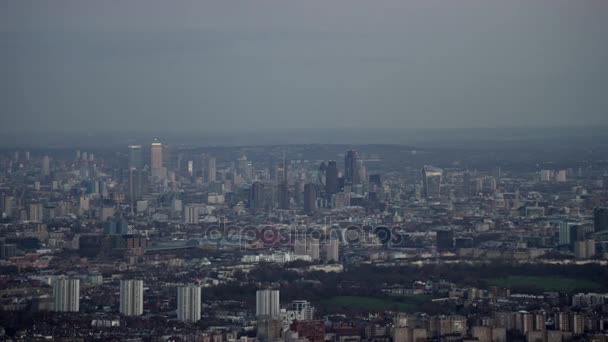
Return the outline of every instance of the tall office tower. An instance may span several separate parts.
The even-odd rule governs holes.
[[[320,244],[318,239],[311,239],[309,244],[308,253],[308,254],[313,261],[321,259],[320,258]]]
[[[45,155],[42,159],[42,165],[41,170],[42,176],[49,176],[50,174],[50,160],[49,156]]]
[[[290,201],[288,183],[283,181],[279,184],[278,189],[278,205],[279,209],[288,210],[290,207]]]
[[[317,204],[316,202],[317,198],[317,194],[315,185],[312,183],[307,183],[304,187],[304,212],[308,214],[311,214],[315,212],[317,208]]]
[[[54,311],[61,312],[79,312],[80,286],[80,280],[62,277],[54,280],[53,285]]]
[[[31,203],[29,206],[29,220],[35,222],[41,222],[43,219],[43,205],[40,203]]]
[[[162,152],[163,150],[162,159],[162,166],[163,166],[168,170],[173,170],[174,166],[174,164],[172,156],[172,150],[171,146],[167,145],[163,145],[163,147]]]
[[[253,210],[253,211],[257,211],[264,210],[265,206],[265,199],[264,184],[258,181],[257,181],[252,184],[250,191],[249,200],[249,208]]]
[[[361,182],[360,177],[358,158],[358,153],[353,150],[348,150],[345,159],[345,171],[344,175],[345,179],[345,184],[349,185],[358,184]]]
[[[216,176],[217,172],[216,167],[216,161],[215,157],[209,157],[207,161],[207,181],[210,182],[215,182],[216,180]]]
[[[129,200],[132,203],[136,201],[141,200],[144,194],[145,190],[146,175],[143,170],[133,168],[129,170],[129,190],[128,194]]]
[[[177,315],[179,320],[187,322],[196,322],[200,320],[201,316],[201,288],[198,286],[191,285],[187,286],[182,286],[178,287],[177,298]]]
[[[570,227],[567,221],[562,221],[560,222],[559,223],[559,244],[562,245],[570,245],[571,241],[570,240]]]
[[[287,210],[290,206],[289,205],[290,201],[288,187],[288,170],[286,158],[284,154],[283,158],[282,171],[280,176],[281,178],[279,185],[279,189],[278,198],[279,209],[283,209]]]
[[[26,161],[29,161],[30,159],[30,153],[29,151],[25,151],[25,157]]]
[[[279,290],[271,290],[268,289],[264,290],[258,290],[256,293],[256,317],[261,317],[280,318],[280,301]]]
[[[189,176],[192,177],[194,174],[194,162],[193,160],[189,160],[187,163],[187,171]]]
[[[184,223],[189,224],[197,224],[199,223],[199,219],[198,206],[196,205],[189,205],[191,204],[184,206]]]
[[[163,165],[163,147],[162,143],[154,141],[151,145],[151,169],[154,170],[158,170],[162,169]]]
[[[594,211],[594,231],[597,232],[604,231],[608,231],[608,207],[603,207],[599,208],[595,208]]]
[[[422,170],[423,188],[423,194],[426,199],[436,199],[440,197],[440,192],[442,176],[442,169],[430,166],[424,166]]]
[[[119,309],[121,314],[127,316],[138,316],[143,314],[143,280],[120,280],[120,304]]]
[[[330,239],[328,244],[326,246],[326,260],[330,262],[338,262],[339,260],[339,240],[337,239]]]
[[[129,169],[135,168],[136,169],[143,169],[144,165],[143,149],[141,145],[129,145],[129,149],[128,164]]]
[[[338,191],[338,171],[337,164],[335,160],[329,160],[325,170],[325,190],[328,200],[331,200],[332,195],[336,194]]]
[[[237,159],[237,173],[246,180],[247,180],[251,179],[252,173],[253,171],[251,162],[247,160],[247,156],[243,155]]]

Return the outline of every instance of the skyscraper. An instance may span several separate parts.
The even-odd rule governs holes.
[[[287,163],[285,155],[283,157],[283,162],[281,175],[281,179],[279,183],[279,193],[278,195],[279,209],[283,209],[285,210],[289,209],[289,204],[290,200],[289,196],[288,179],[288,172]]]
[[[42,168],[41,172],[43,176],[49,176],[50,174],[50,160],[49,156],[45,155],[42,160]]]
[[[60,312],[78,312],[79,310],[80,280],[61,277],[54,280],[53,284],[53,288],[54,310]]]
[[[331,200],[333,194],[336,194],[338,191],[338,171],[337,164],[335,160],[329,160],[325,171],[326,173],[325,177],[326,181],[326,189],[325,189],[328,200]]]
[[[189,224],[197,224],[199,221],[198,206],[196,205],[189,205],[191,204],[184,206],[184,223]]]
[[[304,212],[308,214],[311,214],[315,212],[317,208],[316,201],[317,197],[316,188],[314,184],[312,183],[307,183],[304,187]]]
[[[423,188],[423,194],[426,199],[436,199],[440,197],[440,191],[442,176],[442,169],[431,166],[424,166],[422,170]]]
[[[201,288],[198,286],[191,285],[187,286],[182,286],[178,287],[177,292],[177,316],[180,321],[191,322],[196,322],[200,320],[201,316]]]
[[[129,193],[128,191],[129,200],[133,203],[138,200],[142,199],[145,192],[146,178],[146,174],[143,170],[135,168],[131,168],[129,171]]]
[[[120,313],[126,316],[137,316],[143,314],[143,280],[121,280],[120,283],[120,308],[119,306]]]
[[[162,143],[154,141],[151,145],[151,169],[154,170],[160,170],[163,166],[163,148]]]
[[[31,203],[29,206],[29,220],[35,222],[41,222],[43,219],[43,205],[40,203]]]
[[[216,180],[216,172],[217,174],[216,165],[216,161],[215,157],[209,157],[207,161],[207,178],[208,182],[215,182]]]
[[[570,227],[567,221],[562,221],[560,222],[559,223],[559,244],[562,245],[570,245]]]
[[[608,231],[608,207],[604,207],[600,208],[595,208],[594,211],[594,231],[597,232],[604,231]]]
[[[357,151],[350,150],[346,152],[345,161],[345,171],[344,175],[345,179],[345,184],[349,185],[358,184],[360,183],[359,173],[358,168],[359,167],[358,160],[358,155]]]
[[[311,260],[315,261],[320,259],[320,246],[319,239],[313,239],[315,238],[311,239],[310,239],[308,251],[308,255],[310,256]]]
[[[138,169],[143,169],[144,165],[143,150],[141,145],[130,145],[129,148],[129,156],[128,165],[131,170],[133,168]]]
[[[339,240],[335,239],[330,239],[328,244],[326,246],[326,260],[330,262],[338,262],[339,260]]]
[[[267,289],[263,290],[258,290],[256,293],[256,317],[265,317],[276,318],[280,317],[280,301],[279,290],[274,290]]]
[[[258,181],[257,181],[252,184],[250,191],[249,202],[249,206],[252,211],[259,211],[265,209],[265,201],[264,184]]]

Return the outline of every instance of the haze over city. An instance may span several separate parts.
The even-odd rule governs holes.
[[[111,132],[116,130],[137,132],[182,131],[197,133],[275,131],[299,129],[384,129],[588,126],[607,125],[608,53],[606,16],[608,5],[605,1],[542,0],[538,1],[364,1],[360,0],[306,1],[69,1],[61,0],[51,2],[3,1],[0,10],[0,87],[2,94],[0,123],[4,132]]]
[[[222,0],[214,1],[106,0],[0,1],[0,341],[267,342],[608,342],[608,7],[607,0],[303,0]]]

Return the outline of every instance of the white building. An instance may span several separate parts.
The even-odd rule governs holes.
[[[143,314],[143,280],[120,280],[120,313],[126,316],[137,316]]]
[[[256,316],[263,316],[275,318],[280,318],[280,303],[279,290],[258,290],[256,293]]]
[[[54,310],[60,312],[79,312],[80,286],[80,279],[72,279],[61,277],[54,280],[53,283]]]
[[[184,207],[184,223],[189,224],[195,224],[199,223],[199,206],[190,204]]]
[[[201,288],[198,286],[191,285],[187,286],[182,286],[178,287],[177,292],[177,316],[180,321],[191,322],[196,322],[200,320],[201,316]]]
[[[330,262],[338,262],[339,260],[339,240],[335,239],[331,239],[327,245],[326,246],[326,260]]]

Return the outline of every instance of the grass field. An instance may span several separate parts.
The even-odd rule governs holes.
[[[509,277],[483,279],[487,285],[509,288],[534,288],[546,291],[557,291],[568,292],[576,289],[595,290],[602,288],[601,284],[592,281],[569,278],[565,278],[552,276],[508,276]]]
[[[392,310],[399,311],[415,311],[421,304],[431,301],[429,296],[418,295],[418,296],[399,297],[398,299],[385,298],[387,299],[380,298],[356,296],[338,296],[321,302],[320,306],[330,310],[337,310],[346,309],[355,310],[378,311]]]

